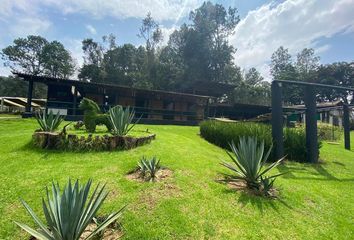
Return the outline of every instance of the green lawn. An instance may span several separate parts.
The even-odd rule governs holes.
[[[45,187],[54,179],[64,184],[69,177],[86,181],[89,178],[93,178],[95,183],[106,182],[111,193],[100,213],[107,213],[128,203],[127,209],[122,220],[125,231],[124,239],[353,239],[354,232],[354,152],[344,150],[342,145],[334,145],[324,144],[320,154],[325,163],[317,165],[294,163],[287,163],[275,171],[291,171],[276,181],[276,186],[282,191],[279,200],[270,200],[252,196],[230,190],[225,186],[214,181],[223,169],[219,162],[227,157],[223,150],[198,137],[199,127],[138,125],[137,130],[148,130],[157,134],[157,138],[150,144],[129,151],[81,153],[59,152],[50,152],[32,149],[29,143],[32,133],[37,128],[35,120],[11,119],[0,119],[0,162],[1,170],[0,193],[0,239],[26,239],[27,235],[14,224],[13,220],[32,223],[18,199],[24,198],[37,213],[41,211],[40,199],[45,193]],[[124,175],[134,167],[142,155],[150,156],[155,155],[161,159],[161,163],[174,171],[174,177],[165,182],[143,184],[127,180]]]

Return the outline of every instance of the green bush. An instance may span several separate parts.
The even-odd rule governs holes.
[[[257,137],[258,141],[263,141],[267,150],[272,146],[272,139],[271,126],[265,124],[246,122],[229,123],[211,120],[207,121],[203,121],[200,125],[200,133],[203,138],[216,145],[226,149],[231,150],[229,143],[234,142],[239,142],[240,138],[245,137]],[[302,162],[306,161],[306,136],[304,127],[300,127],[296,128],[284,128],[284,148],[287,159]],[[274,161],[274,155],[272,151],[270,159]],[[319,149],[321,146],[321,140],[319,137]]]
[[[284,149],[285,153],[289,159],[295,160],[301,162],[305,162],[306,160],[307,155],[306,142],[306,135],[305,128],[303,127],[300,127],[296,128],[284,128]],[[322,145],[322,141],[319,137],[318,142],[318,152]]]
[[[83,98],[81,101],[79,106],[80,110],[84,111],[84,117],[83,122],[85,126],[87,132],[92,133],[94,133],[97,125],[104,125],[106,126],[108,131],[111,131],[112,127],[107,114],[102,114],[98,105],[94,101],[87,98]]]
[[[337,141],[341,140],[343,132],[341,128],[337,126],[334,126],[330,124],[323,123],[319,123],[318,126],[318,136],[320,140],[327,141]]]
[[[263,141],[267,150],[272,146],[271,126],[265,124],[248,122],[241,122],[233,123],[216,121],[212,120],[204,121],[200,124],[200,133],[203,138],[212,143],[216,145],[226,149],[231,150],[229,143],[233,142],[238,143],[241,137],[257,137],[258,141]]]

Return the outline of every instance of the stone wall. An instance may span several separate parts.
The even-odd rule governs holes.
[[[147,136],[138,137],[124,136],[113,136],[109,135],[97,136],[88,135],[87,137],[83,136],[78,136],[74,134],[70,134],[66,135],[62,133],[39,132],[35,132],[32,137],[33,143],[35,146],[44,149],[64,150],[77,151],[103,151],[126,150],[131,149],[143,145],[147,144],[154,140],[156,136],[155,134],[151,134]]]

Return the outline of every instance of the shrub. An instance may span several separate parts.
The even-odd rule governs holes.
[[[265,189],[268,193],[271,188],[272,188],[275,178],[283,174],[283,173],[278,174],[270,176],[264,175],[267,173],[279,164],[285,158],[282,158],[273,163],[268,166],[265,165],[271,151],[271,147],[265,152],[264,141],[258,142],[257,138],[253,137],[249,137],[245,138],[243,137],[239,139],[239,143],[236,148],[233,142],[230,145],[233,154],[227,152],[231,159],[233,163],[223,162],[220,164],[232,171],[233,174],[225,174],[225,182],[233,182],[243,180],[246,182],[248,188],[259,191],[264,191]]]
[[[54,132],[59,126],[63,120],[63,118],[60,114],[59,111],[55,116],[51,109],[48,115],[44,112],[36,114],[36,119],[42,131],[49,132]]]
[[[337,141],[341,140],[343,132],[342,131],[340,127],[329,124],[323,123],[318,123],[318,136],[320,140],[327,141]]]
[[[37,231],[24,224],[16,222],[14,222],[37,239],[48,240],[78,240],[81,236],[86,228],[90,224],[106,198],[108,193],[104,191],[105,185],[96,187],[90,198],[88,198],[92,181],[90,180],[82,186],[80,186],[77,180],[73,186],[69,178],[68,184],[64,188],[62,194],[58,184],[52,183],[52,197],[50,197],[48,189],[47,190],[47,203],[42,199],[43,211],[46,221],[46,225],[41,221],[25,201],[22,200],[22,203],[37,225],[38,229]],[[109,215],[86,239],[90,239],[103,230],[110,224],[116,220],[122,215],[123,207],[118,211]]]
[[[150,159],[148,159],[144,156],[143,156],[138,163],[138,168],[141,172],[143,178],[147,178],[147,180],[154,181],[155,181],[157,172],[161,169],[160,162],[155,156]]]
[[[230,123],[211,120],[203,121],[200,125],[200,133],[203,138],[212,143],[216,145],[226,149],[231,150],[229,143],[234,142],[239,142],[241,137],[257,137],[258,140],[264,142],[266,148],[270,148],[272,144],[271,126],[265,124],[248,122],[244,122]]]
[[[305,128],[303,127],[298,127],[296,128],[284,128],[284,149],[285,153],[289,159],[295,160],[301,162],[305,162],[307,158],[306,139],[306,135]],[[318,146],[318,152],[321,147],[322,147],[322,143],[320,138],[319,137]]]
[[[102,114],[98,105],[94,101],[87,98],[83,98],[80,103],[79,106],[80,110],[84,111],[84,117],[83,122],[85,126],[87,132],[92,133],[94,133],[97,125],[105,125],[109,132],[112,128],[107,114]]]
[[[135,114],[135,110],[130,110],[129,106],[124,110],[122,106],[118,105],[109,109],[109,119],[112,126],[112,133],[113,135],[122,136],[127,135],[132,128],[134,127],[137,122],[136,121],[133,125],[132,122]]]
[[[216,145],[226,149],[231,150],[229,143],[232,142],[239,142],[240,138],[245,137],[257,137],[258,141],[264,141],[265,148],[269,149],[272,145],[272,139],[271,126],[263,124],[247,122],[229,123],[211,120],[203,121],[200,126],[200,133],[203,138]],[[306,136],[304,127],[298,127],[296,128],[284,128],[284,149],[288,159],[290,160],[302,162],[306,161]],[[269,158],[274,161],[274,155],[272,151]],[[319,139],[319,149],[321,146],[321,139]]]

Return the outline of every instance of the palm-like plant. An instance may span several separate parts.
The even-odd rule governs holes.
[[[148,179],[152,181],[155,181],[157,172],[161,169],[160,162],[155,156],[150,159],[148,159],[143,156],[141,160],[138,163],[138,167],[144,177],[145,177],[147,172],[148,174]]]
[[[36,114],[36,118],[38,123],[43,131],[50,132],[54,132],[59,126],[63,120],[64,119],[60,114],[59,112],[56,114],[53,113],[51,109],[47,115],[45,112],[44,112]]]
[[[109,109],[109,119],[112,126],[112,133],[113,135],[122,136],[127,135],[132,128],[133,128],[138,121],[132,124],[134,116],[135,116],[135,112],[132,108],[132,111],[129,106],[124,110],[122,106],[118,105]]]
[[[237,148],[233,142],[230,145],[233,154],[226,152],[230,157],[233,163],[223,162],[221,164],[233,172],[235,174],[224,174],[226,178],[224,181],[230,182],[234,182],[240,180],[244,180],[249,188],[255,189],[259,189],[263,181],[273,179],[283,174],[283,173],[278,174],[270,176],[265,176],[265,174],[280,164],[280,163],[285,157],[282,158],[273,163],[268,166],[265,165],[271,151],[271,147],[265,154],[264,147],[264,142],[258,143],[257,138],[251,137],[246,138],[242,137],[239,142]]]
[[[65,187],[62,194],[61,192],[58,183],[52,183],[52,197],[50,197],[48,189],[47,190],[47,203],[43,198],[42,201],[43,210],[46,221],[46,225],[41,221],[25,201],[20,200],[37,225],[40,230],[35,230],[24,224],[16,222],[16,224],[36,238],[42,240],[78,240],[90,223],[91,223],[97,212],[102,205],[108,194],[105,190],[105,184],[101,188],[98,184],[90,198],[89,196],[90,188],[92,184],[92,179],[82,186],[80,186],[77,180],[73,186],[70,179],[68,183]],[[110,224],[116,220],[122,215],[123,207],[118,211],[109,215],[86,239],[90,239],[103,230]]]

